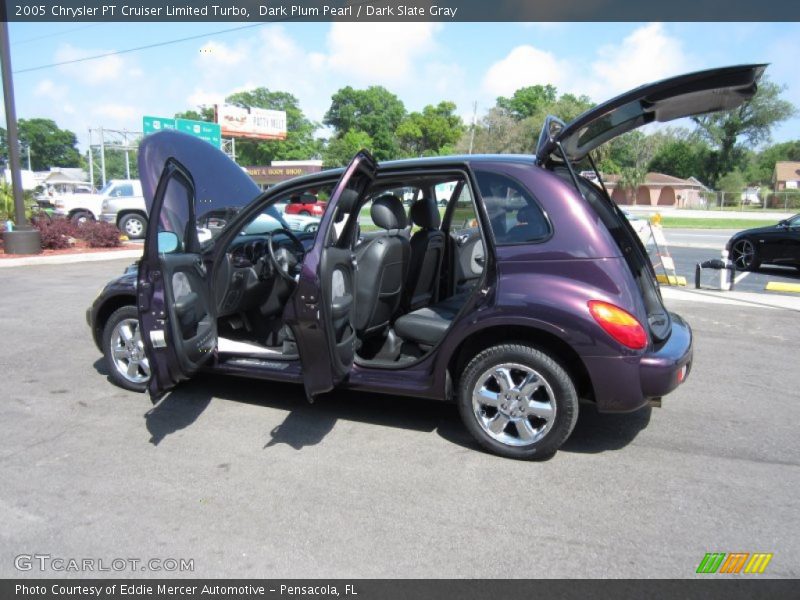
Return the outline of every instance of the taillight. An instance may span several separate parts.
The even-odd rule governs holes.
[[[601,301],[594,300],[587,302],[590,312],[599,325],[615,340],[626,347],[637,350],[645,348],[647,344],[647,336],[645,330],[636,318],[626,311],[612,304]]]

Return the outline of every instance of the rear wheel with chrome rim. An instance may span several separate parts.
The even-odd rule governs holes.
[[[489,348],[473,358],[462,374],[458,398],[459,410],[466,427],[479,443],[493,453],[512,458],[529,459],[550,457],[566,440],[574,428],[578,413],[578,399],[574,383],[563,367],[549,355],[529,345],[506,344]]]
[[[151,374],[150,365],[145,353],[139,325],[137,308],[133,306],[123,306],[114,312],[109,318],[104,328],[103,341],[103,352],[111,379],[119,386],[134,391],[145,391]]]
[[[730,258],[737,270],[754,270],[758,268],[760,263],[756,249],[752,241],[746,238],[743,238],[736,241],[732,246]]]

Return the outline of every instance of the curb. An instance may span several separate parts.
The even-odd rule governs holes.
[[[142,249],[136,249],[134,250],[122,250],[103,252],[80,253],[44,256],[34,256],[4,259],[0,259],[0,268],[5,268],[25,266],[68,264],[86,262],[95,262],[122,259],[140,258],[142,254]]]
[[[779,292],[800,293],[800,284],[795,283],[772,281],[768,281],[765,287],[765,290]]]

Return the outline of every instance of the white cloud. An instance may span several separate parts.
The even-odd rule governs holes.
[[[530,45],[522,45],[515,48],[504,58],[492,65],[485,74],[483,81],[483,89],[494,96],[508,96],[518,89],[527,86],[552,84],[561,90],[569,78],[570,68],[567,62],[559,59],[549,52],[541,50]]]
[[[123,58],[118,55],[112,55],[83,62],[64,65],[60,67],[61,71],[69,77],[88,84],[97,85],[120,79],[124,75],[131,75],[129,68]],[[69,44],[64,44],[57,49],[55,55],[56,62],[60,62],[76,60],[107,53],[109,50],[99,50],[78,48]]]
[[[110,103],[96,106],[91,111],[93,115],[104,118],[109,118],[118,121],[132,121],[140,118],[142,113],[139,108],[134,106],[121,104]]]
[[[597,59],[592,63],[591,72],[587,77],[590,83],[589,87],[598,98],[618,94],[643,84],[681,73],[688,70],[686,58],[680,40],[667,34],[661,23],[652,23],[636,29],[618,44],[602,46],[597,51]]]
[[[427,55],[436,49],[435,35],[441,30],[442,25],[438,23],[366,23],[338,22],[331,25],[327,39],[328,52],[324,63],[350,81],[378,85],[393,85],[408,82],[416,75],[415,67]]]
[[[67,86],[54,83],[51,79],[44,79],[39,82],[34,89],[34,96],[55,101],[63,101],[67,95],[68,91]]]
[[[246,57],[246,50],[240,46],[238,47],[233,47],[221,42],[213,41],[209,41],[199,48],[199,62],[203,68],[228,68],[240,64]]]

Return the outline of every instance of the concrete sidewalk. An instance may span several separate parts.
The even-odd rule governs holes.
[[[123,259],[137,259],[141,257],[142,253],[142,248],[140,244],[130,249],[81,253],[65,254],[42,256],[27,256],[16,258],[6,258],[0,259],[0,268],[13,267],[42,265],[65,264],[69,264],[85,262],[92,262]]]
[[[708,219],[735,219],[758,220],[776,222],[794,216],[798,212],[777,212],[755,209],[743,211],[713,210],[678,209],[663,206],[621,205],[619,206],[632,214],[643,215],[651,215],[659,212],[662,217],[697,218]]]
[[[729,305],[744,307],[756,307],[788,310],[800,312],[800,296],[793,296],[780,294],[736,291],[725,291],[702,289],[700,290],[662,286],[661,291],[665,300],[688,301]]]

